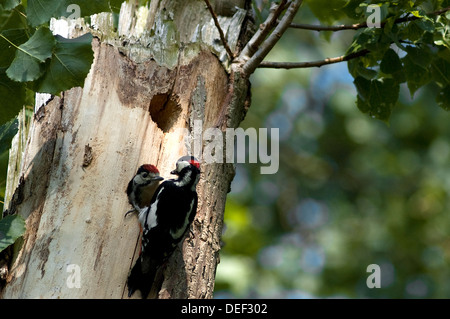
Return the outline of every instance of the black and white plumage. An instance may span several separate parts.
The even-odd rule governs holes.
[[[129,297],[137,290],[141,291],[142,298],[146,298],[150,291],[156,274],[159,268],[164,264],[174,251],[177,245],[182,239],[189,228],[196,214],[198,198],[197,196],[196,187],[200,178],[200,164],[193,156],[183,156],[176,162],[176,169],[170,173],[178,175],[178,179],[172,179],[164,181],[155,192],[148,208],[139,210],[139,218],[143,231],[141,247],[141,253],[130,273],[127,284],[128,286]]]
[[[158,171],[157,167],[151,164],[144,164],[139,167],[136,174],[130,181],[128,184],[126,192],[128,197],[129,202],[133,207],[133,209],[127,212],[126,215],[130,213],[136,212],[140,212],[140,209],[148,207],[155,192],[160,183],[164,178],[160,176],[159,169]]]

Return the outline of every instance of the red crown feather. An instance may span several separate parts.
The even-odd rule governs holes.
[[[193,159],[189,161],[190,164],[198,168],[199,170],[200,168],[200,163],[197,161]]]
[[[152,173],[156,173],[159,174],[159,171],[155,165],[149,164],[145,164],[141,166],[141,167],[147,171]]]

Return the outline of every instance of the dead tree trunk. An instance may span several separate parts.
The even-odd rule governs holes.
[[[140,164],[155,163],[164,177],[168,178],[176,160],[188,151],[178,128],[194,131],[194,120],[201,120],[203,131],[210,127],[225,128],[238,126],[249,105],[249,84],[236,65],[230,65],[212,17],[203,1],[156,1],[151,1],[148,11],[140,10],[138,19],[135,14],[137,8],[129,4],[123,4],[119,24],[119,38],[102,29],[93,40],[94,61],[83,88],[74,88],[55,97],[35,114],[19,173],[23,178],[16,190],[15,202],[11,203],[17,213],[26,218],[27,229],[21,250],[11,266],[5,287],[1,292],[2,298],[121,298],[125,296],[127,275],[137,256],[139,227],[136,218],[123,218],[129,208],[125,192],[126,186]],[[171,258],[163,273],[162,286],[158,293],[158,298],[212,298],[215,272],[219,260],[220,240],[226,196],[234,173],[233,165],[225,163],[203,163],[200,183],[197,188],[199,195],[198,211],[191,231]],[[221,12],[221,4],[228,1],[216,1],[215,6],[230,48],[236,53],[245,44],[248,16],[244,7]]]

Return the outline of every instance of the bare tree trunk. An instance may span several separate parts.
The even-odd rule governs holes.
[[[168,178],[176,160],[188,151],[178,129],[187,129],[192,133],[194,120],[201,120],[203,131],[210,127],[226,128],[239,126],[249,104],[249,84],[235,65],[227,65],[227,57],[210,14],[203,1],[151,1],[148,12],[140,10],[140,19],[135,18],[133,5],[123,5],[119,25],[120,42],[102,30],[101,40],[94,38],[93,45],[95,58],[83,89],[75,88],[63,93],[38,110],[33,121],[21,168],[22,182],[16,190],[18,200],[12,203],[15,211],[25,218],[27,228],[22,248],[11,267],[5,288],[1,292],[2,298],[121,298],[125,296],[127,275],[137,256],[139,248],[139,227],[136,217],[123,218],[129,207],[125,192],[126,186],[140,164],[155,163],[162,175]],[[225,201],[234,172],[232,164],[220,163],[203,163],[200,183],[197,188],[199,195],[198,210],[192,228],[169,261],[163,273],[162,286],[157,296],[161,298],[212,298],[215,272],[218,262]],[[247,15],[245,9],[233,8],[227,16],[220,16],[219,20],[232,50],[238,51],[246,31]]]

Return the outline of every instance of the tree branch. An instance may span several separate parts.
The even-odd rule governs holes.
[[[264,61],[260,63],[259,68],[267,68],[286,69],[301,68],[320,67],[324,65],[332,64],[346,61],[363,56],[367,55],[370,51],[365,49],[353,53],[339,57],[329,58],[322,60],[307,62],[278,62]]]
[[[280,22],[273,31],[261,44],[259,48],[247,62],[243,66],[244,73],[248,76],[253,73],[270,51],[275,45],[284,33],[291,23],[301,4],[302,4],[302,0],[293,0],[289,5],[283,17]]]
[[[371,51],[364,49],[353,53],[337,57],[322,60],[307,62],[281,62],[263,61],[256,67],[261,68],[267,68],[286,69],[301,68],[320,67],[324,65],[332,64],[346,61],[366,55]],[[349,25],[327,26],[322,26],[302,24],[295,24],[291,23],[289,27],[309,30],[318,31],[329,31],[354,30],[367,27],[367,23],[361,23]],[[407,16],[395,20],[395,24],[417,20],[421,18],[414,16]],[[430,15],[440,15],[450,10],[450,6],[427,14]],[[381,23],[381,27],[385,26],[386,22]],[[276,22],[281,23],[281,20]]]
[[[215,25],[218,30],[220,37],[225,49],[231,60],[233,60],[235,56],[234,55],[227,42],[223,31],[219,23],[217,16],[214,11],[209,1],[210,0],[204,0],[213,18]]]
[[[258,49],[261,44],[278,22],[277,19],[286,8],[288,4],[286,0],[282,0],[280,4],[272,3],[269,14],[263,24],[261,24],[258,30],[246,45],[240,54],[240,58],[244,61],[246,61],[250,59]]]
[[[331,31],[333,32],[345,30],[355,30],[367,27],[367,22],[362,23],[347,25],[325,26],[317,25],[299,24],[291,23],[289,27],[299,29],[317,31],[319,32],[324,31]],[[420,19],[420,17],[412,16],[409,16],[396,19],[394,23],[396,24],[406,22],[412,21]],[[450,10],[450,6],[427,14],[428,15],[440,15]],[[386,22],[381,22],[380,27],[382,28],[385,26]]]
[[[291,28],[307,30],[318,31],[318,32],[325,31],[333,31],[333,32],[345,30],[356,30],[358,29],[367,27],[367,23],[365,22],[361,23],[349,25],[324,26],[320,25],[319,25],[297,24],[293,23],[288,26]]]

